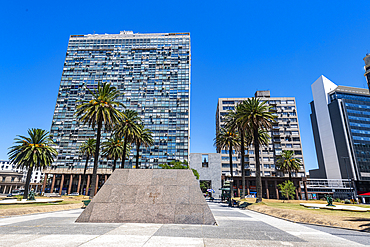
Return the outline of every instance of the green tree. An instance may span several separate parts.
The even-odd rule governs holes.
[[[138,135],[140,130],[139,128],[140,122],[141,124],[141,119],[136,111],[128,109],[123,112],[125,116],[123,120],[119,122],[119,123],[115,128],[115,134],[120,137],[125,139],[124,140],[124,148],[122,158],[121,168],[124,168],[125,161],[125,157],[128,156],[126,153],[128,143],[129,144],[131,145],[134,141],[134,137]]]
[[[113,160],[112,172],[114,172],[116,165],[117,160],[122,157],[123,153],[123,143],[122,139],[121,139],[114,135],[114,136],[109,139],[108,141],[102,143],[102,154],[108,158],[109,159]]]
[[[269,111],[271,107],[268,105],[266,101],[261,101],[257,98],[250,98],[240,103],[240,110],[238,111],[237,120],[244,130],[249,132],[253,139],[253,144],[255,152],[256,170],[256,181],[257,197],[256,201],[257,203],[262,201],[262,190],[261,173],[259,155],[259,150],[261,143],[261,136],[260,138],[261,131],[266,131],[271,129],[272,123],[274,120],[275,116]]]
[[[289,201],[289,198],[294,198],[295,194],[295,189],[296,189],[292,181],[289,180],[282,183],[283,184],[278,184],[279,189],[281,190],[282,194],[284,194],[287,198]]]
[[[219,152],[221,149],[228,150],[229,154],[229,160],[231,179],[231,186],[233,189],[233,179],[234,181],[233,172],[233,166],[232,159],[233,149],[237,150],[240,146],[240,141],[238,133],[233,133],[232,131],[225,128],[222,128],[221,130],[217,132],[216,137],[214,140],[214,144]]]
[[[207,189],[211,188],[209,186],[209,182],[207,181],[200,181],[200,188],[203,193],[207,192]]]
[[[125,106],[116,99],[119,97],[119,91],[108,83],[99,84],[97,88],[94,92],[88,89],[92,96],[92,99],[89,101],[84,101],[80,103],[77,107],[76,114],[77,120],[95,129],[96,124],[97,126],[97,134],[95,151],[93,172],[92,177],[91,187],[90,198],[94,197],[95,191],[98,165],[101,136],[101,132],[104,123],[105,129],[110,129],[124,118],[124,114],[115,108],[120,106],[124,107]]]
[[[300,159],[294,157],[294,151],[292,150],[284,150],[282,153],[281,157],[277,160],[277,169],[282,171],[284,172],[288,172],[289,176],[289,177],[290,182],[292,177],[291,173],[294,172],[298,172],[302,164]]]
[[[87,177],[86,172],[88,167],[88,163],[90,159],[94,154],[95,153],[96,141],[95,139],[88,139],[79,147],[79,151],[81,154],[86,156],[86,160],[84,170],[83,177],[83,181],[80,194],[82,194],[84,186],[85,185],[87,181]],[[86,196],[88,193],[88,189],[86,192]]]
[[[196,169],[190,168],[187,161],[186,160],[182,162],[180,161],[171,161],[170,164],[159,164],[159,168],[160,167],[163,169],[188,169],[192,170],[193,173],[197,180],[199,180],[199,174]]]
[[[26,199],[28,198],[30,179],[32,174],[33,169],[40,169],[50,165],[53,163],[58,154],[56,150],[51,145],[55,145],[48,131],[33,128],[28,130],[28,137],[18,135],[18,137],[14,139],[15,145],[9,148],[9,160],[19,168],[22,169],[26,168],[28,169],[24,193],[23,198]]]
[[[154,141],[152,136],[152,132],[149,129],[145,128],[144,127],[144,126],[140,124],[139,126],[138,124],[139,130],[135,136],[134,135],[134,140],[136,147],[136,169],[140,168],[139,167],[139,157],[140,149],[141,145],[148,147],[152,145],[153,145]]]

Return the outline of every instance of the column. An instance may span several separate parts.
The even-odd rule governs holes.
[[[10,188],[9,193],[12,193],[12,187],[14,186],[10,185]]]
[[[276,197],[278,201],[279,199],[279,191],[277,186],[277,182],[275,179],[274,183],[276,192]]]
[[[66,194],[70,194],[71,192],[72,185],[73,181],[73,176],[74,175],[70,174],[69,185],[68,189],[68,193]]]
[[[42,194],[44,194],[47,183],[48,174],[45,174],[44,177],[43,186],[42,190]]]
[[[104,184],[106,182],[107,178],[107,173],[105,176]]]
[[[298,190],[299,196],[299,200],[302,200],[302,192],[300,184],[300,181],[298,181]]]
[[[53,176],[52,185],[51,186],[50,193],[53,193],[54,189],[55,181],[56,174],[52,174]]]
[[[62,174],[61,181],[60,182],[59,195],[63,194],[62,193],[62,190],[64,182],[64,174]]]
[[[249,180],[246,180],[246,188],[247,186],[246,191],[247,195],[251,194],[250,193],[249,184]]]
[[[79,177],[77,189],[77,192],[80,193],[81,179],[81,175],[80,173]]]
[[[98,187],[99,180],[99,176],[97,173],[96,177],[97,175],[96,180],[95,191],[95,195],[96,195]]]
[[[308,200],[308,195],[307,188],[306,181],[304,181],[304,187],[306,200]]]
[[[298,200],[299,200],[298,194],[298,190],[296,185],[295,190],[295,199]]]
[[[85,193],[86,197],[88,194],[88,192],[90,184],[90,175],[88,175],[86,186]]]
[[[238,197],[240,197],[240,188],[238,187],[237,189]]]
[[[269,181],[265,180],[266,194],[266,198],[269,199],[269,193],[268,182]]]
[[[4,192],[2,193],[7,194],[6,192],[7,186],[5,184],[4,188]]]

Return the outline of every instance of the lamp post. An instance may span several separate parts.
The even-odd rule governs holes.
[[[229,204],[227,205],[232,206],[232,200],[231,200],[233,193],[233,180],[231,178],[231,174],[229,174],[226,176],[230,179],[228,179],[229,183],[229,189],[230,187],[229,196]]]
[[[349,157],[340,157],[344,160],[346,169],[347,177],[348,181],[350,181],[351,198],[352,199],[354,199],[354,196],[352,187],[352,183],[353,179],[352,177],[350,178],[349,179],[348,167],[347,169],[347,164],[346,160],[348,159],[349,161]]]

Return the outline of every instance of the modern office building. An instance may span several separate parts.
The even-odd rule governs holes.
[[[344,86],[338,86],[322,75],[311,85],[313,96],[313,100],[311,103],[311,119],[319,169],[310,170],[310,178],[325,179],[351,179],[355,181],[357,192],[368,192],[370,188],[370,95],[368,89],[357,88]]]
[[[297,111],[296,102],[295,97],[270,97],[270,91],[257,91],[254,96],[265,101],[271,106],[271,111],[277,116],[276,121],[273,125],[270,132],[271,140],[267,147],[260,147],[260,154],[261,174],[263,182],[263,189],[266,198],[279,198],[277,188],[277,184],[285,180],[289,174],[276,170],[276,162],[283,150],[293,150],[296,158],[301,159],[302,165],[298,173],[293,173],[293,178],[296,185],[305,177],[305,170],[302,149]],[[216,132],[225,126],[225,118],[229,110],[234,110],[237,104],[248,98],[219,98],[216,113]],[[245,174],[247,177],[247,188],[248,194],[256,191],[255,180],[255,154],[253,144],[245,150]],[[241,157],[240,152],[233,150],[232,158],[233,162],[234,179],[239,183],[238,188],[241,188],[242,183],[241,178]],[[229,151],[225,150],[217,149],[217,153],[221,153],[222,170],[222,174],[224,178],[230,175],[229,155]],[[268,190],[269,187],[274,187],[275,189]]]
[[[76,108],[76,102],[83,100],[90,100],[92,96],[89,90],[94,90],[100,82],[107,82],[118,88],[121,95],[119,99],[127,108],[137,111],[146,127],[153,132],[154,145],[142,151],[140,162],[142,167],[156,168],[160,164],[169,162],[173,160],[189,160],[190,76],[191,60],[190,33],[154,33],[142,34],[129,31],[123,31],[118,34],[100,34],[74,35],[70,36],[57,100],[51,128],[51,134],[56,143],[59,156],[53,165],[54,169],[45,172],[49,174],[56,174],[60,173],[76,176],[81,172],[63,172],[74,169],[83,169],[86,159],[78,151],[80,145],[88,139],[95,137],[95,131],[77,122],[74,115]],[[100,174],[108,174],[113,162],[104,157],[100,157],[99,164]],[[130,168],[135,162],[132,155],[136,151],[133,145],[130,157],[125,163],[125,168]],[[104,130],[102,134],[103,141],[110,137],[110,133]],[[71,190],[76,191],[79,182],[74,182]],[[93,166],[93,159],[88,163]],[[57,188],[66,186],[58,184]],[[120,165],[121,161],[116,162]]]

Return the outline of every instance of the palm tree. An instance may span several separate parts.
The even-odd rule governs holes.
[[[79,150],[82,155],[86,155],[86,161],[84,169],[84,179],[82,184],[81,191],[82,193],[84,185],[87,181],[87,177],[86,173],[88,165],[89,160],[94,154],[95,153],[96,141],[95,139],[87,139],[79,148]],[[86,191],[86,196],[88,193],[88,191]]]
[[[214,144],[218,150],[223,150],[221,149],[229,150],[229,160],[231,177],[231,181],[230,188],[233,188],[233,168],[232,157],[233,149],[237,150],[236,149],[240,146],[240,140],[238,134],[239,133],[234,133],[229,130],[223,128],[216,134],[216,138],[214,140]],[[233,195],[233,189],[231,189],[230,194],[230,199]]]
[[[50,165],[53,163],[55,158],[57,157],[58,153],[51,145],[55,145],[48,131],[45,130],[32,128],[28,130],[29,137],[21,136],[17,135],[19,137],[14,139],[16,145],[9,148],[11,150],[8,152],[9,160],[19,168],[23,169],[26,168],[28,169],[24,193],[23,198],[27,200],[29,187],[32,171],[35,169],[40,169]]]
[[[114,107],[124,106],[123,104],[117,101],[117,99],[119,96],[119,91],[108,83],[99,84],[97,88],[94,93],[88,89],[92,96],[92,100],[88,101],[85,101],[81,104],[77,106],[76,116],[78,120],[87,125],[93,128],[97,125],[97,133],[95,153],[94,159],[94,163],[91,186],[92,189],[90,194],[90,198],[94,197],[95,191],[98,165],[99,157],[100,143],[101,135],[101,131],[104,123],[106,129],[110,129],[122,119],[124,118],[124,115],[118,110]]]
[[[123,120],[119,122],[119,123],[115,128],[115,134],[120,137],[124,138],[124,146],[122,158],[121,168],[124,168],[126,153],[127,145],[132,143],[134,141],[134,137],[138,135],[139,131],[139,125],[141,121],[141,119],[136,111],[127,109],[123,113],[125,116]]]
[[[139,158],[140,146],[142,145],[146,147],[153,145],[154,141],[152,136],[152,132],[148,129],[146,127],[145,129],[143,125],[139,125],[139,131],[135,137],[134,136],[134,140],[136,145],[136,169],[140,168],[139,167]]]
[[[123,151],[123,143],[122,139],[121,139],[116,136],[114,136],[107,141],[102,143],[102,149],[103,155],[110,159],[113,159],[114,162],[112,167],[112,171],[113,173],[116,167],[116,163],[119,158],[122,157]]]
[[[288,172],[289,176],[289,180],[292,181],[291,178],[292,177],[291,174],[293,172],[298,172],[302,164],[300,159],[294,157],[294,151],[292,150],[284,150],[282,153],[281,157],[277,160],[277,168],[282,171],[284,172]]]
[[[247,141],[248,142],[248,138],[251,139],[249,133],[245,128],[244,124],[241,120],[243,116],[243,109],[244,105],[243,102],[237,105],[233,111],[232,110],[228,112],[228,115],[226,115],[226,127],[230,129],[232,131],[236,131],[239,133],[240,143],[241,162],[242,184],[242,192],[241,199],[245,199],[245,166],[244,164],[245,160],[245,148],[246,144],[247,144],[248,147],[250,144],[245,142]]]
[[[256,175],[257,203],[262,201],[262,190],[261,173],[259,157],[259,148],[261,144],[259,136],[261,130],[269,130],[271,127],[275,117],[269,110],[271,108],[266,101],[261,101],[257,98],[249,98],[241,103],[239,112],[238,116],[238,120],[243,127],[244,130],[250,131],[253,138],[253,143],[255,152],[256,166]]]

